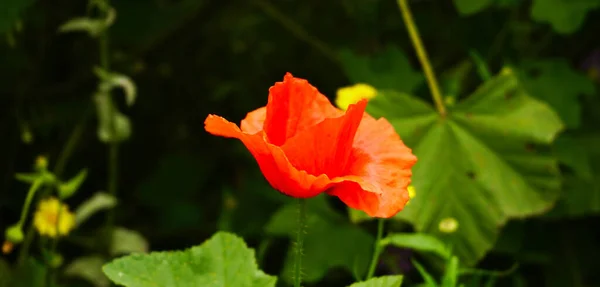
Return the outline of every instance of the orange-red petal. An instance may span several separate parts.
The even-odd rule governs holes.
[[[298,133],[293,137],[289,139],[281,147],[288,159],[295,168],[305,171],[316,176],[325,174],[330,178],[342,176],[346,170],[347,164],[352,151],[354,139],[363,116],[368,101],[364,100],[356,104],[350,106],[344,116],[326,119],[315,125]]]
[[[334,179],[335,182],[340,182],[327,192],[331,195],[338,196],[342,201],[352,208],[362,210],[371,216],[387,218],[393,216],[404,208],[409,199],[407,188],[412,174],[411,169],[417,160],[410,149],[406,147],[390,123],[384,119],[376,120],[365,114],[354,140],[352,152],[349,161],[350,165],[346,176]]]
[[[263,130],[263,128],[266,116],[266,107],[261,107],[247,114],[246,118],[242,121],[240,127],[242,131],[246,133],[251,134],[257,133]]]
[[[302,131],[313,126],[327,118],[332,118],[342,116],[343,112],[332,105],[329,100],[314,87],[307,80],[293,77],[291,73],[287,73],[284,77],[283,82],[278,82],[269,89],[269,93],[268,102],[266,108],[266,118],[264,124],[264,129],[270,143],[279,146],[283,145],[287,140]]]
[[[315,176],[299,170],[292,166],[281,148],[267,142],[262,131],[255,134],[248,134],[241,131],[235,124],[215,115],[209,115],[205,121],[205,129],[210,133],[215,135],[240,139],[255,158],[263,174],[272,187],[279,191],[292,197],[303,198],[315,196],[327,189],[332,183],[326,175]]]

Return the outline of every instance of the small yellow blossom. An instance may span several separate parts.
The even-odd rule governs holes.
[[[75,217],[69,210],[68,206],[65,204],[61,204],[57,198],[52,197],[40,201],[38,208],[34,216],[34,224],[40,235],[44,235],[50,237],[57,237],[57,235],[63,236],[69,233],[75,227]],[[57,220],[58,224],[58,233],[57,230]]]
[[[452,217],[449,217],[442,220],[441,220],[438,227],[441,232],[446,233],[451,233],[455,232],[458,228],[459,224],[457,220],[456,219]]]
[[[409,201],[407,201],[406,205],[408,205],[412,199],[416,196],[416,190],[413,185],[409,185],[407,188],[408,193],[409,197]]]
[[[352,86],[344,87],[337,90],[336,100],[336,104],[340,109],[345,110],[347,109],[349,105],[353,104],[363,99],[371,99],[377,95],[377,90],[373,87],[367,84],[359,83]]]

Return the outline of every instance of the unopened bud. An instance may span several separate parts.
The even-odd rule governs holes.
[[[6,229],[5,234],[6,240],[11,242],[12,243],[20,243],[24,240],[24,235],[22,229],[20,225],[16,224]]]

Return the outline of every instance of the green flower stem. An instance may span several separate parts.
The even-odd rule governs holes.
[[[407,0],[396,0],[400,9],[407,29],[413,45],[415,49],[420,62],[422,66],[437,109],[442,118],[446,116],[447,112],[443,102],[442,95],[434,72],[432,68],[425,49],[420,37],[415,23],[408,5]]]
[[[43,179],[42,178],[38,178],[31,185],[26,198],[23,208],[22,207],[21,215],[19,220],[18,225],[22,227],[25,221],[32,201],[37,191],[42,184],[43,183]]]
[[[21,229],[25,222],[31,203],[37,191],[42,184],[43,178],[39,178],[34,181],[29,190],[23,207],[21,212],[21,216],[19,222],[17,223]],[[28,256],[31,243],[33,239],[33,223],[31,223],[28,229],[24,239],[23,244],[20,250],[18,258],[17,263],[20,267],[25,261]]]
[[[119,143],[115,141],[109,142],[108,161],[107,191],[111,196],[116,197],[118,188],[118,177],[119,155]],[[101,67],[106,71],[110,71],[110,40],[108,30],[104,30],[99,38],[99,54]],[[106,236],[105,240],[108,248],[110,248],[114,226],[115,211],[113,207],[107,213],[105,225]],[[111,122],[110,125],[114,135],[116,128],[114,121],[116,109],[113,104],[108,104],[114,108],[111,111],[112,115],[110,117]],[[106,7],[110,6],[110,0],[103,0]],[[108,97],[110,102],[112,100],[112,96],[109,91]]]
[[[88,106],[81,120],[74,130],[71,133],[66,145],[62,150],[54,167],[53,174],[59,179],[68,161],[80,140],[85,128],[87,121],[91,114],[90,106]],[[20,250],[18,258],[18,265],[22,266],[28,256],[30,246],[34,237],[34,226],[32,222],[28,226],[23,244]],[[43,197],[49,194],[53,187],[48,185],[42,192],[41,196]]]
[[[303,245],[306,223],[306,199],[298,199],[298,223],[295,246],[295,257],[294,280],[294,287],[301,287],[302,274],[301,273],[303,249]]]
[[[118,186],[118,178],[119,156],[119,144],[115,142],[111,142],[109,147],[108,162],[109,160],[108,173],[108,177],[107,190],[110,195],[116,198]],[[114,228],[114,222],[115,212],[113,207],[107,213],[106,223],[107,231],[107,236],[109,236],[109,240],[112,240],[112,232]]]
[[[18,266],[22,266],[29,254],[29,250],[34,236],[34,226],[32,222],[27,229],[26,235],[22,245],[20,249],[18,258],[17,263]]]
[[[378,223],[377,236],[374,245],[374,249],[372,259],[369,268],[367,276],[365,280],[367,280],[371,279],[374,275],[375,271],[382,249],[380,242],[383,236],[384,223],[384,219],[380,218],[378,219]]]
[[[81,121],[71,134],[65,146],[61,152],[54,168],[54,174],[56,177],[60,177],[68,160],[69,159],[78,143],[85,128],[85,124],[89,116],[89,108],[87,108]],[[28,226],[23,244],[20,250],[17,262],[18,266],[22,266],[28,256],[30,247],[34,237],[34,227],[33,222]],[[50,193],[53,187],[48,185],[42,192],[42,197],[43,197]],[[26,214],[25,210],[21,211],[25,214]],[[21,219],[22,223],[24,223],[24,219]]]
[[[68,139],[66,144],[59,155],[53,170],[53,174],[58,178],[61,178],[65,168],[66,164],[75,150],[85,130],[85,127],[89,118],[91,117],[93,110],[91,104],[87,104],[87,105],[78,124],[71,133]],[[44,193],[49,193],[51,188],[50,188]]]

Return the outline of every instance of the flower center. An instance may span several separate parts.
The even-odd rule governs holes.
[[[45,217],[48,224],[49,224],[53,227],[55,227],[57,223],[58,219],[58,214],[53,212],[51,213],[47,213]]]

